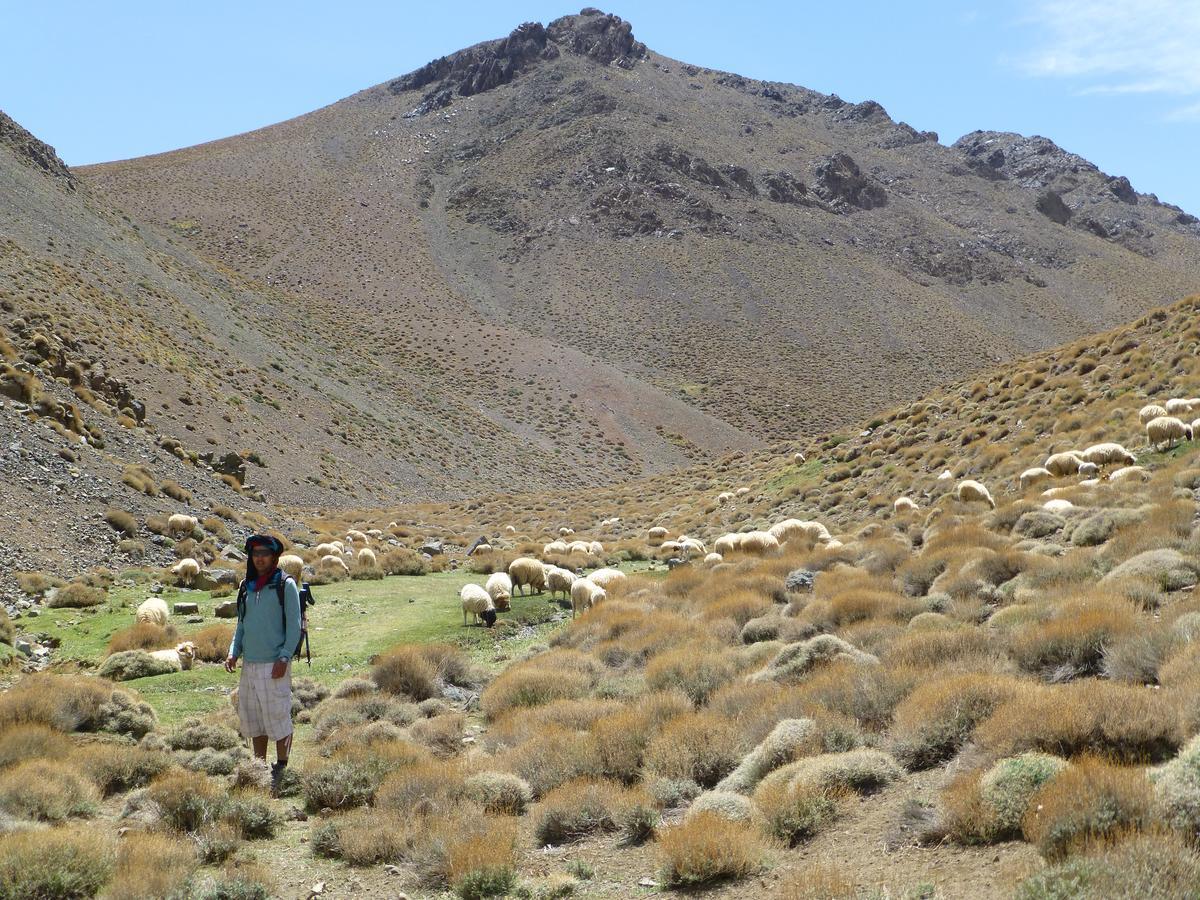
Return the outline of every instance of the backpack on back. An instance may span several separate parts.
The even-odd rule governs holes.
[[[316,603],[308,582],[300,582],[298,586],[300,605],[300,636],[291,655],[293,659],[299,659],[303,648],[307,664],[311,666],[311,655],[309,643],[307,609]],[[277,594],[286,632],[285,587],[288,580],[294,581],[290,575],[283,573],[276,585]],[[248,590],[247,583],[244,579],[239,586],[237,597],[237,617],[239,622],[244,619],[246,598]]]

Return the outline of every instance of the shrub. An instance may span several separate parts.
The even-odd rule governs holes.
[[[118,848],[114,878],[105,893],[106,900],[135,900],[146,897],[183,897],[186,893],[191,877],[198,865],[196,850],[191,843],[165,834],[135,831],[125,835]]]
[[[222,817],[228,798],[210,779],[203,775],[183,772],[163,776],[151,784],[147,790],[147,797],[158,806],[164,823],[175,830],[183,832],[194,832]]]
[[[114,508],[109,508],[104,515],[105,522],[115,530],[130,538],[135,537],[138,532],[138,526],[136,520],[129,512]]]
[[[644,822],[656,820],[651,798],[644,790],[627,788],[613,782],[589,778],[583,778],[564,784],[549,792],[531,813],[535,836],[540,844],[563,844],[597,832],[627,831],[638,837],[644,837]]]
[[[1191,742],[1173,759],[1161,766],[1148,772],[1163,816],[1168,824],[1188,834],[1200,834],[1200,738],[1193,738]]]
[[[682,824],[662,830],[657,838],[662,864],[661,877],[665,883],[678,887],[704,884],[745,877],[762,870],[766,847],[754,829],[745,824],[733,822],[712,812],[705,812],[685,820]]]
[[[418,808],[427,812],[443,812],[459,804],[466,796],[467,792],[461,768],[455,763],[439,760],[430,760],[415,763],[392,772],[385,777],[375,792],[374,805],[379,808],[408,809]]]
[[[838,661],[828,665],[810,675],[798,688],[802,696],[814,706],[850,717],[870,731],[880,732],[890,724],[894,710],[919,681],[927,677],[927,672],[906,667],[861,666],[849,661]]]
[[[1114,766],[1094,758],[1083,758],[1057,775],[1035,793],[1030,800],[1022,823],[1023,835],[1048,858],[1056,859],[1087,842],[1149,825],[1154,819],[1153,795],[1149,781],[1142,769]]]
[[[487,719],[494,720],[503,713],[515,708],[536,706],[560,699],[575,699],[586,695],[592,686],[591,674],[567,669],[553,669],[524,664],[506,670],[491,683],[481,696],[481,707]]]
[[[165,627],[149,622],[143,622],[115,632],[110,639],[108,646],[108,655],[129,650],[156,650],[174,646],[178,640],[178,635],[172,624]]]
[[[104,731],[140,737],[154,727],[155,712],[148,704],[135,701],[129,694],[113,688],[110,683],[97,679],[52,675],[42,673],[24,678],[5,694],[0,695],[0,728],[16,724],[43,724],[61,731]]]
[[[172,673],[180,670],[168,660],[160,659],[143,650],[129,650],[115,653],[107,657],[101,665],[98,673],[101,677],[117,681],[126,681]]]
[[[789,879],[776,896],[778,900],[856,900],[861,896],[857,887],[857,883],[846,871],[844,866],[821,863],[816,863],[794,869],[789,873]],[[913,900],[924,900],[926,894],[908,895]]]
[[[15,626],[4,607],[0,606],[0,644],[13,645],[16,631]]]
[[[735,769],[717,785],[717,790],[748,793],[770,772],[792,761],[808,747],[814,736],[815,724],[811,719],[786,719],[779,722],[768,736],[753,750],[744,757]]]
[[[690,700],[679,691],[645,695],[629,706],[597,720],[591,727],[600,764],[600,774],[630,784],[639,779],[647,746],[665,722],[692,710]]]
[[[192,497],[191,493],[176,482],[172,480],[165,480],[161,486],[162,492],[171,498],[181,503],[187,504],[191,503]]]
[[[43,573],[33,572],[21,572],[16,575],[18,585],[23,592],[34,597],[47,593],[51,588],[60,586],[64,584],[63,580]]]
[[[1115,898],[1138,898],[1142,900],[1167,900],[1195,896],[1196,885],[1200,882],[1200,854],[1182,837],[1168,833],[1135,834],[1113,845],[1100,844],[1086,855],[1075,857],[1037,872],[1018,885],[1014,895],[1017,900],[1111,900]]]
[[[891,756],[877,749],[863,748],[857,750],[806,757],[779,768],[763,779],[762,785],[784,783],[794,786],[814,786],[834,790],[868,792],[888,784],[900,777],[902,771]]]
[[[653,690],[663,691],[677,689],[683,692],[697,705],[703,704],[714,691],[732,679],[736,673],[735,667],[730,660],[715,647],[691,645],[663,653],[655,657],[646,667],[647,685]]]
[[[312,847],[315,854],[344,860],[351,865],[370,865],[403,860],[414,825],[414,818],[410,810],[389,810],[355,809],[320,824],[312,830]]]
[[[509,817],[484,816],[469,823],[467,827],[434,835],[429,854],[433,870],[464,900],[506,895],[515,885],[518,841],[518,824]]]
[[[214,624],[201,629],[186,638],[195,644],[197,659],[207,662],[223,662],[227,655],[230,647],[235,626],[230,625]]]
[[[105,601],[105,591],[100,588],[90,586],[82,582],[75,581],[56,589],[50,594],[46,605],[50,608],[86,608],[96,606]]]
[[[104,796],[120,793],[143,786],[169,769],[172,763],[169,754],[113,744],[90,743],[78,747],[72,755],[72,761],[81,769]]]
[[[1070,602],[1061,607],[1054,617],[1044,622],[1029,623],[1018,630],[1011,640],[1011,653],[1020,666],[1028,671],[1047,674],[1064,669],[1072,675],[1094,674],[1100,671],[1104,649],[1115,640],[1133,633],[1138,627],[1138,618],[1127,602],[1117,599],[1100,599],[1087,602]]]
[[[590,734],[576,732],[556,726],[548,726],[520,746],[505,753],[497,761],[500,767],[513,772],[526,781],[535,797],[540,797],[561,784],[583,776],[598,776],[602,769],[596,738]]]
[[[501,815],[522,815],[532,798],[532,792],[529,785],[518,776],[508,772],[484,771],[473,774],[465,779],[466,796],[490,813]]]
[[[224,821],[234,827],[242,839],[268,839],[273,838],[280,823],[280,818],[265,798],[252,791],[243,790],[229,796],[222,809],[221,816]]]
[[[414,704],[402,701],[385,694],[363,694],[352,698],[331,700],[321,703],[312,716],[316,738],[323,743],[341,729],[372,722],[388,722],[401,727],[409,725],[418,718],[419,712]]]
[[[175,750],[188,750],[192,751],[208,748],[219,750],[225,750],[241,745],[242,741],[238,733],[229,727],[196,719],[189,719],[181,726],[169,734],[166,739],[169,746]]]
[[[965,773],[954,780],[943,794],[947,833],[962,844],[988,843],[1020,836],[1022,819],[1028,807],[1030,798],[1045,784],[1068,765],[1065,761],[1057,757],[1039,753],[1027,753],[1000,761],[985,773]]]
[[[655,775],[680,780],[691,780],[710,788],[732,771],[739,761],[739,733],[725,718],[708,713],[694,713],[680,716],[668,723],[648,745],[645,756],[646,768]]]
[[[444,644],[424,645],[398,645],[381,656],[372,670],[372,678],[381,690],[406,696],[416,701],[425,700],[440,695],[439,680],[449,683],[464,683],[468,676],[468,663],[459,650]]]
[[[41,724],[9,726],[0,732],[0,770],[17,763],[36,758],[51,758],[64,756],[72,751],[72,741],[60,732]]]
[[[927,768],[948,759],[956,753],[971,734],[977,724],[991,714],[996,707],[1013,695],[1017,685],[1012,679],[980,674],[968,674],[928,681],[916,687],[908,697],[897,706],[892,734],[893,752],[902,763],[913,769]]]
[[[406,741],[395,740],[366,745],[351,744],[339,749],[327,760],[312,760],[305,767],[302,777],[302,793],[308,809],[315,812],[324,808],[343,809],[367,803],[373,798],[379,785],[389,773],[428,760],[427,752]]]
[[[378,565],[380,570],[388,575],[421,576],[429,574],[431,567],[430,562],[417,552],[406,548],[394,548],[378,558]]]
[[[822,826],[834,818],[837,812],[837,802],[843,792],[838,789],[815,784],[794,784],[781,780],[761,785],[754,795],[754,800],[761,826],[768,835],[791,845],[816,834]]]
[[[194,900],[266,900],[275,894],[274,880],[268,871],[259,866],[251,864],[239,865],[227,863],[226,868],[216,875],[205,879],[193,894]]]
[[[70,765],[64,761],[45,759],[30,759],[11,766],[0,773],[0,810],[18,818],[55,822],[72,817],[89,817],[97,811],[98,791]]]
[[[13,831],[0,835],[0,900],[30,900],[34,898],[94,897],[109,879],[114,868],[115,854],[112,839],[104,832],[96,828],[71,827],[40,830]]]
[[[879,663],[877,658],[860,650],[841,638],[830,634],[821,634],[806,640],[791,644],[781,650],[766,668],[754,674],[753,681],[765,681],[794,682],[805,678],[818,666],[843,661],[866,666]]]

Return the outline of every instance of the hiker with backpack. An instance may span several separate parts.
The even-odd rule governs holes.
[[[291,714],[291,662],[302,635],[302,612],[300,590],[295,580],[279,569],[278,562],[284,548],[278,539],[269,535],[254,535],[246,541],[247,564],[246,579],[239,588],[237,624],[225,663],[227,672],[234,672],[240,657],[242,668],[238,690],[238,711],[242,735],[251,740],[255,757],[266,760],[269,741],[275,741],[276,761],[272,768],[272,787],[277,792],[287,765],[293,733]]]

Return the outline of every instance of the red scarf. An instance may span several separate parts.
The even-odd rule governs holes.
[[[255,591],[261,591],[271,579],[277,570],[278,569],[273,569],[265,575],[258,576],[255,581],[254,587]]]

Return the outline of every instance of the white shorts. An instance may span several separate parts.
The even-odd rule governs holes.
[[[238,693],[238,710],[242,736],[249,738],[265,736],[276,742],[291,735],[293,731],[291,715],[291,663],[284,675],[277,679],[270,677],[274,663],[247,663],[243,661]]]

